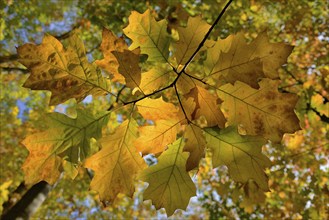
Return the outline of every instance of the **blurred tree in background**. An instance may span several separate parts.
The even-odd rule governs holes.
[[[279,70],[281,79],[280,90],[299,94],[300,100],[296,108],[303,130],[285,136],[281,145],[267,145],[266,152],[274,165],[268,170],[271,192],[266,193],[264,198],[246,198],[243,194],[251,194],[227,177],[227,170],[224,166],[213,170],[209,159],[205,159],[193,178],[198,186],[198,197],[192,200],[186,212],[178,211],[170,218],[253,219],[328,219],[329,193],[329,60],[328,52],[329,34],[329,8],[327,0],[294,0],[288,1],[238,0],[233,2],[215,29],[211,36],[224,38],[233,33],[243,31],[247,40],[252,40],[265,29],[273,42],[286,42],[295,46],[287,64]],[[36,1],[5,0],[0,2],[0,62],[1,92],[0,193],[0,212],[8,212],[32,186],[25,186],[21,166],[29,152],[19,143],[29,133],[36,129],[41,130],[46,126],[42,120],[46,112],[56,110],[73,116],[76,102],[71,100],[54,107],[47,107],[51,93],[30,91],[21,87],[29,72],[17,62],[16,47],[27,42],[40,43],[44,33],[48,33],[63,41],[74,31],[78,32],[85,44],[88,57],[92,60],[100,59],[102,55],[98,49],[100,45],[102,29],[106,27],[118,35],[122,35],[122,29],[127,24],[129,15],[132,10],[143,12],[149,8],[155,11],[159,19],[167,18],[171,32],[181,24],[185,23],[188,17],[200,14],[208,23],[212,23],[227,2],[220,0],[201,0],[197,1],[179,0],[138,1],[128,0],[56,0]],[[78,179],[73,182],[64,174],[58,183],[50,189],[46,199],[33,216],[43,218],[86,218],[90,219],[127,218],[134,216],[144,218],[165,218],[164,210],[156,211],[149,201],[143,202],[139,192],[131,199],[122,196],[111,206],[103,209],[96,194],[88,191],[90,178],[86,170],[79,170]],[[107,98],[79,103],[90,109],[106,109]],[[260,201],[260,205],[254,205],[250,200]]]

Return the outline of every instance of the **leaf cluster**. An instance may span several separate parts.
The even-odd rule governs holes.
[[[212,163],[214,167],[223,165],[228,167],[231,178],[249,192],[262,193],[268,191],[268,178],[264,171],[272,163],[262,152],[262,146],[269,142],[279,143],[285,133],[293,133],[300,128],[294,109],[298,99],[296,95],[278,91],[279,79],[278,70],[286,61],[293,47],[282,43],[270,43],[265,32],[259,34],[253,42],[247,44],[242,33],[231,35],[225,39],[209,40],[208,37],[229,4],[229,2],[212,26],[206,22],[199,16],[189,18],[187,24],[168,33],[168,23],[165,19],[157,21],[152,11],[148,10],[141,14],[133,11],[129,17],[129,25],[122,31],[129,39],[115,36],[110,30],[104,29],[100,49],[103,54],[103,58],[90,63],[87,58],[83,43],[76,33],[68,37],[66,48],[54,37],[46,35],[40,45],[26,44],[17,49],[21,63],[27,67],[31,73],[23,86],[35,90],[48,90],[52,92],[50,105],[56,105],[72,98],[79,102],[89,95],[95,97],[110,96],[109,110],[93,114],[85,110],[78,110],[75,119],[59,113],[49,113],[48,130],[28,136],[23,142],[30,153],[23,166],[26,182],[31,184],[44,180],[52,184],[58,180],[62,171],[67,172],[74,179],[80,167],[91,169],[95,174],[91,182],[91,189],[97,191],[104,204],[113,202],[120,192],[131,197],[135,190],[134,185],[137,180],[147,182],[148,186],[144,193],[144,199],[151,199],[156,208],[165,208],[168,215],[172,215],[177,208],[185,209],[191,197],[196,195],[196,188],[188,171],[198,170],[199,163],[207,150],[212,152]],[[120,118],[121,124],[108,134],[104,132],[109,126],[113,114]],[[144,159],[150,154],[156,157],[157,164],[148,166]],[[93,155],[95,145],[100,146],[100,150]]]

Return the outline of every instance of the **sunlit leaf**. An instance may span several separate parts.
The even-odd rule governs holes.
[[[262,78],[278,79],[279,77],[277,69],[286,62],[288,57],[292,51],[293,47],[282,43],[270,43],[265,31],[257,36],[257,38],[249,44],[247,44],[242,33],[235,35],[231,35],[225,39],[217,41],[214,47],[207,49],[207,59],[204,64],[206,77],[210,76],[218,82],[215,83],[219,86],[228,83],[233,83],[239,81],[243,82],[254,88],[259,88],[258,81]]]
[[[188,152],[183,152],[184,144],[184,139],[179,139],[169,146],[168,149],[161,154],[156,165],[151,166],[146,169],[139,175],[139,179],[150,184],[144,192],[144,200],[151,199],[156,208],[156,209],[165,208],[168,215],[172,215],[176,209],[186,209],[187,206],[191,197],[196,195],[196,188],[188,173],[186,171],[186,163],[188,156]]]
[[[102,149],[97,153],[86,160],[85,167],[92,169],[95,173],[91,183],[91,189],[98,192],[102,201],[113,202],[117,195],[121,193],[132,196],[134,192],[134,183],[137,173],[145,167],[145,163],[140,154],[135,149],[133,143],[134,138],[137,136],[137,123],[132,119],[128,120],[125,120],[116,130],[114,134],[102,138],[101,141]]]
[[[70,118],[65,115],[57,113],[52,113],[48,115],[49,119],[49,129],[43,132],[37,133],[27,136],[25,140],[22,142],[30,152],[22,168],[25,174],[25,180],[27,184],[32,184],[44,180],[51,184],[55,183],[59,177],[62,167],[61,163],[63,159],[75,164],[78,164],[83,161],[89,156],[90,150],[90,139],[93,138],[99,139],[101,136],[102,127],[107,123],[108,113],[95,116],[79,110],[75,119]]]
[[[277,87],[279,82],[268,79],[264,79],[259,83],[260,87],[257,91],[244,83],[237,81],[234,85],[228,84],[221,87],[217,90],[218,95],[223,101],[222,108],[226,110],[228,115],[228,125],[241,125],[249,135],[260,135],[275,142],[280,142],[284,133],[293,133],[300,129],[299,121],[294,111],[294,108],[297,102],[298,98],[295,94],[283,93],[278,92]]]
[[[251,179],[255,181],[260,188],[264,191],[268,191],[268,179],[264,171],[265,168],[270,166],[271,162],[266,156],[262,154],[262,147],[267,141],[263,138],[259,136],[250,136],[246,135],[244,136],[239,134],[236,127],[228,127],[222,130],[217,127],[213,128],[205,128],[205,134],[207,142],[207,146],[212,152],[212,156],[213,166],[216,167],[223,165],[228,167],[230,176],[237,182],[246,183]]]
[[[170,38],[167,32],[167,22],[164,20],[156,21],[152,15],[150,10],[146,10],[143,14],[141,14],[135,11],[132,11],[129,17],[129,25],[123,30],[126,35],[131,39],[132,39],[132,43],[129,48],[132,50],[138,47],[140,47],[142,54],[148,54],[148,61],[161,61],[163,62],[168,60],[169,52],[169,48]]]
[[[43,39],[42,44],[38,45],[31,44],[29,43],[17,48],[17,52],[20,58],[19,61],[29,69],[30,69],[31,73],[29,77],[26,81],[23,86],[35,90],[48,90],[52,92],[50,103],[50,105],[57,105],[71,98],[75,98],[78,102],[83,100],[86,96],[91,94],[95,96],[104,95],[110,92],[107,87],[107,83],[95,65],[88,62],[83,42],[75,33],[68,38],[68,48],[65,50],[62,44],[55,38],[49,35],[45,35]]]
[[[175,48],[174,55],[176,59],[177,65],[185,65],[186,63],[190,58],[196,50],[199,45],[207,32],[209,30],[210,26],[207,22],[203,21],[201,17],[197,16],[198,17],[192,17],[188,19],[188,22],[186,27],[179,27],[177,31],[178,31],[179,37],[179,41],[174,43],[173,47]]]

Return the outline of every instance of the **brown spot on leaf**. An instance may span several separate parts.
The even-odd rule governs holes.
[[[265,132],[264,123],[261,116],[259,115],[255,115],[253,119],[255,133],[258,134],[263,134]]]
[[[276,97],[276,93],[273,91],[268,91],[265,95],[266,99],[270,100],[274,100]]]
[[[49,74],[53,76],[57,74],[57,69],[53,68],[52,68],[50,69],[49,70]]]

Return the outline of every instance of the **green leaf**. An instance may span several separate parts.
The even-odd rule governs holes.
[[[237,182],[243,183],[247,183],[250,179],[254,180],[263,191],[268,191],[268,179],[264,171],[265,168],[271,166],[271,161],[266,156],[262,154],[262,146],[268,142],[263,137],[257,136],[240,135],[238,132],[236,127],[228,127],[224,129],[220,129],[217,127],[204,129],[207,142],[207,146],[212,152],[213,167],[217,167],[221,165],[224,165],[228,167],[230,176]]]
[[[26,138],[22,143],[26,146],[30,153],[23,166],[23,168],[25,175],[25,180],[27,184],[32,184],[44,180],[51,184],[55,183],[59,177],[62,167],[61,163],[64,159],[76,165],[82,162],[85,158],[89,156],[90,150],[90,138],[100,139],[102,128],[107,122],[109,113],[104,113],[97,116],[78,110],[77,115],[75,119],[69,117],[63,114],[57,113],[53,113],[49,114],[49,129],[43,132],[36,133],[28,136]]]
[[[184,145],[184,141],[181,137],[171,145],[169,145],[167,150],[162,153],[158,159],[158,163],[145,169],[139,176],[139,179],[150,184],[144,193],[144,200],[151,199],[156,208],[156,209],[165,208],[168,216],[172,215],[176,209],[186,209],[187,206],[191,197],[196,195],[196,188],[188,173],[186,171],[186,164],[188,156],[188,152],[183,152]]]
[[[129,17],[129,25],[123,30],[126,36],[127,36],[133,41],[129,48],[132,50],[138,47],[140,47],[142,54],[148,54],[148,61],[167,62],[169,54],[169,50],[170,38],[167,32],[167,21],[163,20],[157,22],[152,15],[150,9],[141,14],[135,11],[132,11]]]

